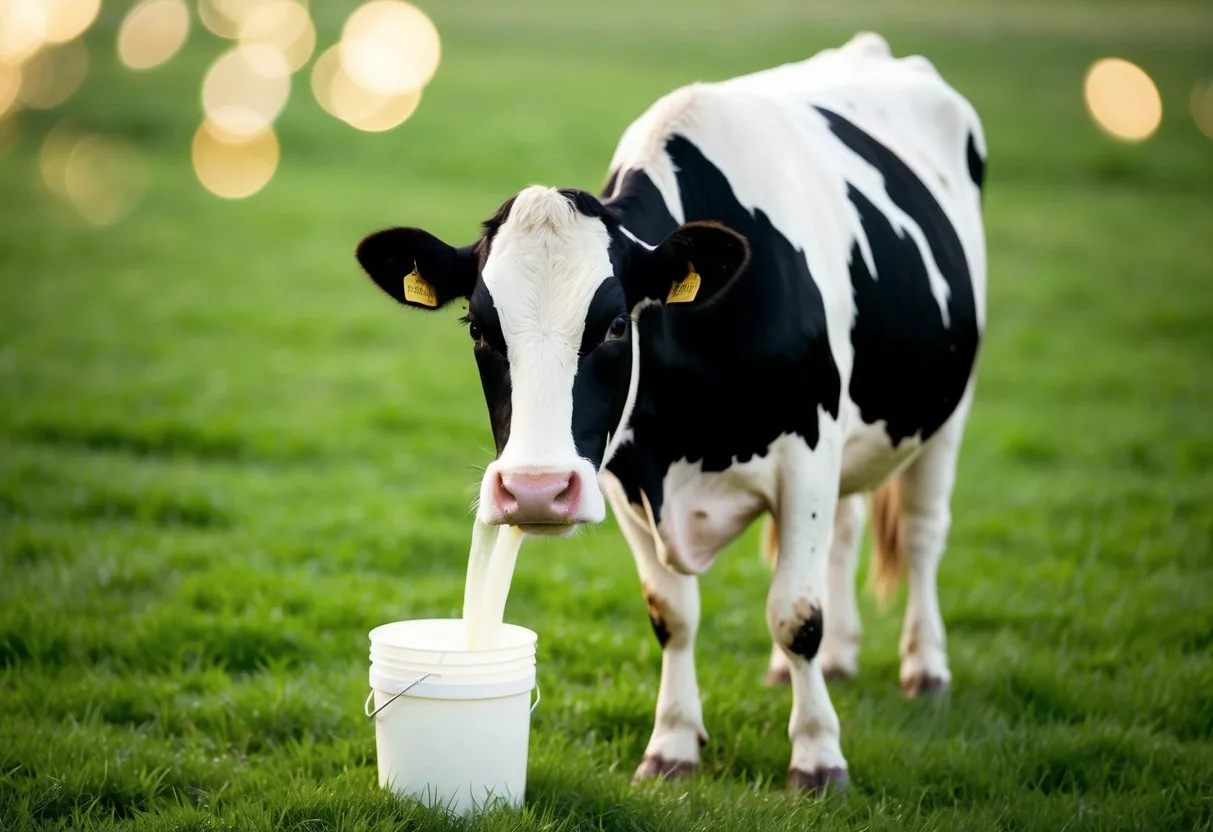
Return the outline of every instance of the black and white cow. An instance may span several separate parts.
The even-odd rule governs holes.
[[[628,128],[616,150],[603,195],[530,186],[505,202],[473,244],[455,248],[418,229],[394,228],[366,238],[357,257],[378,286],[403,304],[432,309],[463,298],[498,453],[482,479],[477,522],[517,525],[530,534],[564,534],[576,524],[602,522],[608,499],[636,560],[663,659],[655,727],[637,777],[682,775],[695,769],[705,738],[693,651],[701,611],[696,578],[725,546],[766,512],[775,519],[774,574],[765,609],[773,641],[772,674],[792,681],[790,784],[803,788],[839,787],[848,776],[825,676],[856,673],[860,627],[853,586],[866,492],[876,490],[877,572],[908,571],[909,598],[901,644],[901,684],[908,695],[947,689],[950,677],[935,578],[950,523],[949,503],[984,317],[986,260],[980,211],[985,141],[974,109],[921,57],[894,59],[880,36],[865,34],[799,63],[719,83],[690,85],[663,97]]]

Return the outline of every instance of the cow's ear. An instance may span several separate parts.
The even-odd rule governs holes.
[[[414,228],[393,228],[374,233],[361,241],[356,250],[356,256],[361,266],[381,289],[401,304],[424,309],[438,308],[455,299],[469,297],[475,285],[478,272],[478,259],[474,244],[456,249],[423,230]]]
[[[702,303],[715,295],[746,267],[750,254],[748,242],[742,235],[721,224],[713,222],[692,222],[679,227],[652,251],[646,251],[636,258],[628,286],[628,302],[630,307],[645,299],[653,299],[667,304],[688,303]]]

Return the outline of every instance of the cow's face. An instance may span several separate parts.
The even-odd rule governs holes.
[[[455,249],[420,229],[388,229],[362,241],[356,254],[363,267],[382,289],[402,304],[434,310],[459,297],[468,300],[467,322],[495,437],[497,459],[487,467],[481,487],[477,517],[483,523],[516,525],[533,534],[564,534],[578,523],[602,521],[606,510],[596,475],[617,446],[635,398],[639,375],[638,336],[632,317],[645,303],[705,302],[745,267],[749,252],[744,238],[719,225],[698,223],[682,226],[653,250],[634,241],[595,198],[584,192],[531,187],[507,201],[484,226],[484,234],[475,244]]]

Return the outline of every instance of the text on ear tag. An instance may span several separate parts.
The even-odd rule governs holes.
[[[666,303],[680,303],[693,301],[697,295],[701,284],[701,277],[692,267],[684,278],[672,284]]]
[[[438,298],[434,287],[420,275],[416,267],[413,271],[404,277],[403,284],[404,294],[406,301],[432,307],[438,307]]]

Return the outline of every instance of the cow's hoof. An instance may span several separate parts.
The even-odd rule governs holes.
[[[664,758],[659,755],[650,755],[645,757],[635,773],[632,783],[637,783],[645,780],[656,779],[675,780],[686,779],[694,774],[698,766],[697,762]]]
[[[849,783],[848,771],[845,767],[823,766],[807,772],[794,767],[788,771],[788,785],[789,789],[800,792],[808,792],[819,796],[834,792],[838,792],[846,789]]]
[[[790,684],[791,680],[791,675],[790,668],[786,667],[773,669],[768,672],[763,681],[764,685],[768,687],[776,687]]]
[[[946,698],[950,692],[950,680],[924,673],[903,679],[901,683],[901,689],[903,696],[910,699],[920,697]]]

